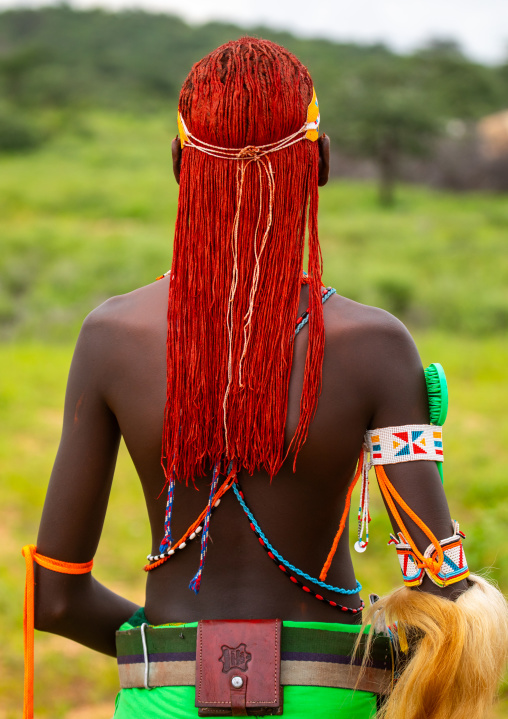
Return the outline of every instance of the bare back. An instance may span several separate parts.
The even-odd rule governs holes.
[[[89,558],[95,553],[106,508],[120,433],[124,438],[142,483],[152,530],[151,549],[156,552],[163,532],[165,502],[161,494],[165,479],[160,464],[163,417],[166,394],[166,325],[168,278],[107,302],[87,317],[78,343],[69,379],[62,439],[52,476],[39,537],[40,552],[78,562]],[[420,358],[404,325],[388,314],[334,295],[324,304],[325,344],[322,391],[317,412],[293,474],[291,456],[271,484],[267,475],[240,476],[245,496],[266,535],[284,557],[314,577],[318,575],[333,539],[367,428],[428,421],[427,397]],[[208,556],[201,590],[197,597],[187,587],[198,565],[199,545],[195,542],[149,574],[145,608],[149,622],[187,621],[208,618],[283,616],[287,619],[338,621],[337,611],[295,588],[266,556],[233,494],[229,492],[213,515]],[[393,467],[392,478],[439,537],[449,533],[450,518],[437,472],[428,462]],[[209,479],[203,478],[194,486],[176,485],[173,535],[178,538],[204,507],[207,500]],[[297,425],[308,334],[305,328],[296,339],[291,377],[286,430],[286,445]],[[349,588],[356,586],[346,531],[327,579],[332,584]],[[75,508],[56,521],[55,514],[62,505]],[[299,311],[307,308],[307,290],[302,288]],[[340,621],[357,621],[356,617],[340,612]],[[359,606],[358,594],[348,598],[349,606]]]

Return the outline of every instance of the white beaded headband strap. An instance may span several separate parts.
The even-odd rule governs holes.
[[[242,160],[248,158],[256,159],[268,154],[288,147],[304,139],[314,141],[318,140],[318,133],[320,122],[319,106],[316,94],[313,87],[313,95],[308,107],[306,120],[300,129],[288,136],[277,141],[257,146],[251,145],[241,148],[230,148],[217,146],[199,139],[190,132],[179,110],[177,118],[181,147],[191,147],[219,159]]]

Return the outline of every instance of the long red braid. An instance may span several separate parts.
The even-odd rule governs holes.
[[[305,235],[308,227],[309,335],[299,422],[290,446],[295,457],[305,440],[320,394],[324,338],[321,292],[322,260],[317,231],[318,191],[318,144],[305,139],[270,155],[274,186],[256,160],[246,164],[238,223],[235,267],[233,229],[238,206],[238,163],[183,147],[180,186],[168,304],[167,367],[167,400],[164,419],[163,464],[169,482],[171,476],[187,482],[205,474],[218,462],[222,472],[230,463],[251,473],[263,467],[273,478],[284,462],[284,438],[295,327],[303,267]],[[305,67],[285,49],[265,40],[245,38],[219,47],[193,67],[182,88],[178,109],[190,133],[203,142],[226,149],[273,143],[297,132],[305,122],[314,87]],[[264,249],[259,251],[272,191],[273,211]],[[257,291],[253,294],[256,261],[255,242],[260,259]],[[236,291],[231,295],[231,284],[236,271]]]

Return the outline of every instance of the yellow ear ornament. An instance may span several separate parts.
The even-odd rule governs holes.
[[[308,107],[306,128],[307,130],[305,137],[311,141],[315,141],[318,139],[320,118],[319,106],[315,90],[313,87],[313,95],[310,103]]]
[[[178,129],[180,138],[181,148],[183,148],[185,143],[188,139],[187,133],[182,119],[179,111],[178,110],[177,115]]]

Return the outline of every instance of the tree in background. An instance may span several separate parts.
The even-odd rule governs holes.
[[[428,43],[427,46],[415,52],[409,59],[415,76],[428,94],[435,113],[445,120],[456,119],[476,121],[485,115],[505,108],[508,102],[508,87],[499,68],[488,67],[472,61],[465,57],[459,45],[453,40],[435,40]]]
[[[365,64],[359,71],[347,77],[335,93],[334,103],[339,145],[345,153],[372,159],[378,167],[379,179],[379,200],[384,206],[392,205],[400,160],[403,156],[422,156],[430,152],[433,140],[439,135],[441,128],[440,120],[427,93],[407,58],[392,58]]]
[[[80,124],[78,113],[96,109],[137,114],[164,113],[173,121],[179,90],[189,67],[213,48],[246,32],[238,27],[218,22],[193,27],[177,16],[132,10],[110,12],[103,10],[78,10],[64,4],[34,9],[0,11],[0,114],[10,138],[0,150],[18,150],[36,147],[37,122],[44,126],[44,112],[48,116],[46,132],[39,132],[39,140],[48,139],[73,123]],[[436,146],[435,138],[453,119],[472,123],[507,106],[508,64],[500,68],[482,66],[467,59],[453,41],[436,41],[409,56],[398,56],[381,44],[365,45],[333,42],[329,40],[296,38],[288,33],[260,27],[249,31],[283,45],[303,60],[312,74],[322,109],[323,127],[344,154],[372,159],[379,169],[381,202],[391,204],[401,158],[425,155]],[[22,138],[11,131],[15,122],[22,122],[34,132],[25,132]],[[57,115],[66,121],[55,121]]]

